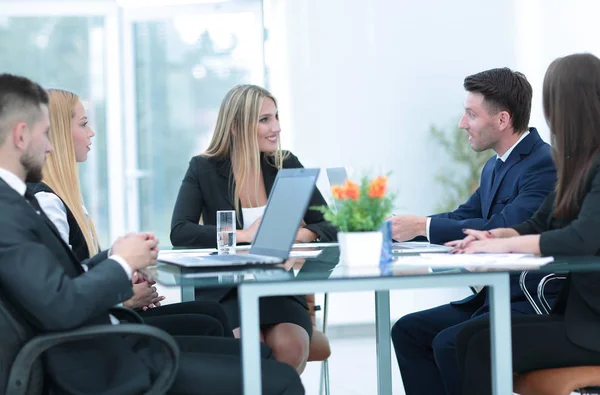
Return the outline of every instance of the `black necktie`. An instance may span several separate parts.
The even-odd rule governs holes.
[[[31,191],[29,188],[27,188],[24,196],[27,202],[40,214],[42,213],[42,210],[40,205],[35,196]]]
[[[500,169],[504,163],[500,158],[497,158],[494,168],[492,176],[492,180],[491,185],[493,186],[495,182],[496,177],[500,170]]]

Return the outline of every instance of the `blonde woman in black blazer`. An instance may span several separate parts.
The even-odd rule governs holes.
[[[555,60],[550,66],[544,79],[543,94],[544,109],[553,141],[558,179],[555,192],[550,194],[538,211],[530,220],[513,228],[495,229],[490,232],[468,231],[469,236],[462,241],[452,242],[458,252],[470,253],[487,252],[501,253],[512,252],[551,256],[600,255],[600,59],[590,54],[576,54]],[[516,373],[540,369],[593,365],[600,365],[600,272],[576,272],[569,274],[550,316],[512,316],[513,368]],[[458,361],[463,374],[463,394],[491,394],[489,322],[479,321],[467,326],[457,336]]]
[[[276,100],[267,90],[253,85],[241,85],[233,88],[226,96],[221,105],[214,134],[206,152],[192,158],[178,195],[172,218],[170,239],[173,245],[181,247],[216,247],[216,211],[221,210],[235,210],[237,214],[237,243],[250,243],[254,239],[268,197],[279,169],[303,167],[300,161],[291,153],[281,150],[279,136],[280,130]],[[300,374],[304,369],[308,356],[312,325],[304,296],[261,298],[260,303],[261,340],[271,347],[276,358],[294,367]],[[308,210],[296,237],[296,242],[335,241],[336,229],[327,223],[320,212]],[[196,291],[196,298],[220,301],[225,310],[235,333],[239,337],[239,308],[236,291],[231,289]],[[316,188],[309,205],[326,205],[325,200]]]

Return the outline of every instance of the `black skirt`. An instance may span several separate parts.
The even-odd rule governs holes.
[[[307,307],[306,296],[277,296],[275,297],[264,297],[259,299],[260,323],[261,327],[274,325],[284,323],[293,323],[305,329],[311,339],[313,326]],[[232,290],[220,302],[227,316],[231,328],[240,328],[239,306],[237,290]]]

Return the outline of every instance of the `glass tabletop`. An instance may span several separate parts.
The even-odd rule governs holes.
[[[145,275],[162,285],[169,286],[215,287],[236,286],[245,282],[317,280],[341,280],[384,277],[417,276],[440,276],[465,272],[476,273],[499,272],[519,273],[525,270],[532,272],[555,273],[600,271],[600,257],[590,256],[555,257],[553,262],[540,266],[538,262],[527,257],[523,257],[523,264],[518,261],[505,264],[501,261],[473,265],[471,260],[487,258],[487,254],[481,254],[477,258],[467,255],[431,254],[394,254],[393,262],[353,267],[348,267],[340,262],[339,248],[335,245],[306,245],[292,250],[293,257],[278,265],[268,264],[231,268],[189,268],[161,262],[161,257],[168,256],[169,252],[162,252],[158,264],[143,271]],[[211,250],[172,250],[177,253],[208,255]],[[237,251],[243,254],[248,249],[242,248]]]

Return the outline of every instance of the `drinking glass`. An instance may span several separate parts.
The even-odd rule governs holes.
[[[221,255],[231,254],[235,253],[236,241],[236,227],[235,210],[227,210],[225,211],[217,211],[217,246],[218,254]]]

